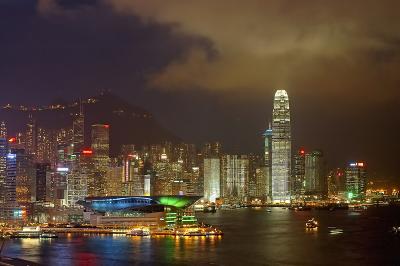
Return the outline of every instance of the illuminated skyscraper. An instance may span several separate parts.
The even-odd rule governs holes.
[[[344,198],[343,195],[346,197],[345,193],[346,189],[346,183],[344,171],[340,168],[336,168],[336,169],[330,171],[327,177],[328,198],[333,199]]]
[[[93,151],[90,149],[83,149],[79,158],[79,170],[81,174],[81,178],[84,178],[83,182],[86,182],[87,185],[86,190],[86,195],[89,196],[94,196],[98,194],[97,191],[95,179],[94,169],[93,158]]]
[[[247,195],[248,187],[247,187],[249,176],[249,160],[247,156],[243,155],[225,155],[221,157],[221,195],[224,199],[227,202],[235,204],[243,203],[247,201]]]
[[[42,128],[38,128],[37,130],[36,147],[36,161],[39,162],[48,162],[52,164],[50,165],[55,165],[56,161],[56,148],[57,146],[56,141],[56,137],[53,131],[48,129]]]
[[[11,153],[7,153],[6,171],[5,194],[4,196],[5,200],[5,209],[6,219],[11,220],[14,218],[17,218],[17,214],[14,212],[17,210],[16,191],[16,154]]]
[[[173,182],[181,182],[183,179],[183,169],[181,163],[173,162],[169,162],[167,157],[162,157],[166,158],[155,164],[154,163],[155,178],[154,191],[154,195],[173,195]]]
[[[2,121],[0,125],[0,138],[5,138],[6,140],[7,136],[7,132],[6,125],[4,121]]]
[[[27,154],[34,155],[35,158],[33,159],[36,159],[37,145],[37,131],[36,122],[32,117],[32,115],[29,116],[29,121],[27,125],[26,137],[25,142],[26,150]]]
[[[204,198],[209,201],[211,202],[215,202],[216,198],[220,198],[220,159],[218,158],[205,158],[204,161]]]
[[[109,125],[105,124],[96,124],[92,126],[92,147],[93,157],[92,157],[94,169],[93,175],[93,179],[94,183],[92,185],[89,181],[90,186],[94,189],[92,196],[106,196],[107,193],[106,188],[106,178],[109,165],[110,161],[109,154]]]
[[[137,152],[133,149],[128,153],[124,154],[123,157],[122,187],[123,187],[122,191],[123,195],[128,196],[142,196],[144,193],[144,167],[143,169],[144,164]]]
[[[123,188],[122,187],[123,167],[120,165],[114,160],[113,161],[110,165],[107,170],[106,177],[106,195],[109,196],[120,196],[122,193]],[[142,190],[140,195],[143,195],[143,188]]]
[[[9,152],[8,141],[6,138],[0,138],[0,221],[11,220],[15,217],[14,212],[17,206],[16,197],[16,154]],[[5,125],[3,128],[3,136],[7,135],[6,134]]]
[[[290,187],[291,155],[291,133],[289,99],[287,92],[284,90],[277,90],[275,94],[273,108],[272,131],[272,200],[276,203],[290,203]]]
[[[74,151],[75,153],[79,153],[83,149],[84,143],[84,116],[82,103],[81,102],[80,108],[80,112],[74,117],[73,124],[73,137]]]
[[[293,174],[292,183],[292,192],[293,196],[297,199],[301,199],[299,198],[304,195],[305,191],[305,150],[303,149],[299,149],[297,153],[294,156],[294,162],[292,176]]]
[[[95,158],[103,159],[108,161],[109,155],[109,125],[105,124],[95,124],[93,125],[92,126],[92,139],[91,137],[93,154]]]
[[[27,155],[24,149],[11,149],[11,153],[16,154],[16,190],[17,200],[18,204],[25,206],[32,200],[32,186],[34,179],[35,175],[35,171],[33,163],[32,156],[31,155]]]
[[[144,196],[148,196],[152,195],[151,184],[151,176],[150,174],[146,174],[145,176],[144,174]]]
[[[4,207],[5,207],[6,201],[6,190],[7,170],[7,150],[8,150],[6,138],[0,138],[0,220],[2,219],[6,219],[6,211]]]
[[[67,182],[70,182],[69,177],[70,173],[69,172],[69,168],[65,167],[57,167],[56,171],[51,171],[47,172],[46,177],[46,201],[53,203],[55,206],[59,207],[67,205],[67,200],[69,200],[69,197],[67,197],[68,186]]]
[[[200,176],[200,172],[203,172],[203,169],[199,169],[201,168],[197,166],[193,167],[189,170],[182,173],[182,178],[186,184],[186,190],[184,191],[184,195],[190,195],[195,196],[193,195],[203,196],[204,194],[204,187],[203,180],[204,180],[202,176]]]
[[[202,151],[203,155],[204,158],[217,157],[218,157],[222,154],[221,153],[222,148],[220,143],[219,142],[216,142],[212,143],[205,143]]]
[[[260,169],[262,173],[258,173],[264,175],[265,191],[266,195],[269,202],[271,200],[272,190],[272,185],[271,187],[272,181],[272,131],[271,124],[269,124],[269,128],[267,129],[263,135],[264,137],[264,156],[263,165]]]
[[[305,154],[305,193],[309,195],[315,196],[319,198],[326,194],[326,178],[324,170],[324,166],[323,155],[321,151],[316,150]]]
[[[362,199],[365,197],[366,187],[366,168],[365,163],[361,162],[354,162],[349,164],[345,171],[346,177],[346,184],[347,196],[349,200],[354,199]]]
[[[247,193],[247,195],[251,198],[258,198],[262,197],[261,193],[260,186],[261,185],[265,187],[265,181],[258,178],[263,177],[257,174],[257,170],[259,169],[260,161],[260,157],[253,154],[249,154],[248,156],[249,160],[249,175],[247,187],[248,188]]]

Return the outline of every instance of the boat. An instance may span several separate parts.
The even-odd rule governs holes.
[[[39,226],[35,227],[30,226],[28,227],[22,227],[24,228],[20,231],[17,231],[9,237],[14,238],[58,238],[58,235],[53,233],[47,232],[43,232],[41,228]]]
[[[317,228],[318,226],[318,222],[313,218],[309,220],[306,222],[306,228],[311,229]]]
[[[330,228],[329,234],[332,235],[336,235],[341,234],[343,233],[343,229],[338,228],[334,227],[335,228]]]
[[[294,208],[296,209],[294,210],[299,211],[310,211],[311,209],[311,207],[309,206],[299,206]]]
[[[206,236],[222,236],[223,234],[223,232],[219,230],[215,229],[216,230],[208,231],[205,232]]]
[[[145,229],[137,228],[138,229],[133,229],[125,234],[127,235],[125,236],[148,236],[150,235],[150,231]]]
[[[210,206],[206,206],[203,208],[203,212],[206,213],[215,213],[216,211],[216,206],[214,205],[208,205]]]
[[[44,232],[42,232],[40,236],[40,238],[58,238],[58,235],[54,233]]]
[[[266,209],[267,212],[272,212],[272,210],[270,209]]]
[[[183,234],[183,236],[206,236],[206,233],[199,230],[195,230],[197,231],[190,231]]]
[[[392,233],[395,235],[400,236],[400,226],[393,226],[392,229]]]

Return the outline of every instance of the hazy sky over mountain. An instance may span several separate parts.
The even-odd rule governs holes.
[[[0,1],[0,88],[3,93],[0,103],[46,103],[58,97],[69,98],[93,94],[105,88],[155,113],[159,120],[178,135],[190,141],[201,142],[207,140],[221,139],[230,151],[260,151],[262,141],[260,135],[270,119],[274,89],[287,89],[291,100],[293,123],[293,134],[295,146],[324,149],[331,166],[343,164],[348,160],[366,160],[373,172],[394,175],[397,169],[399,144],[397,140],[400,118],[399,106],[400,64],[400,3],[396,1],[246,1],[178,1],[92,0],[70,1],[65,0],[17,1]]]

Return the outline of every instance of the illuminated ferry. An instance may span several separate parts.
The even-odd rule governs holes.
[[[56,238],[59,236],[53,233],[49,233],[43,232],[39,226],[36,227],[22,227],[24,228],[20,231],[15,232],[12,236],[11,234],[11,238]]]
[[[142,228],[135,228],[137,229],[133,229],[127,233],[125,234],[128,236],[150,236],[150,232],[147,228],[147,230]]]
[[[318,222],[313,218],[309,220],[306,222],[306,228],[311,229],[317,228],[318,226]]]

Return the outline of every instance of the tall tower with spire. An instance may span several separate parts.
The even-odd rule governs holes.
[[[265,190],[267,198],[269,201],[271,198],[271,191],[272,165],[272,160],[271,162],[272,156],[272,132],[271,123],[269,123],[269,127],[268,128],[264,133],[263,135],[264,139],[264,152],[263,165],[262,170],[264,175],[266,187]]]
[[[79,114],[78,114],[74,117],[73,124],[73,137],[74,151],[75,153],[79,153],[83,148],[84,144],[84,114],[82,101],[80,99],[80,109]]]
[[[33,114],[29,114],[29,120],[27,124],[26,137],[25,143],[26,149],[27,154],[34,155],[35,159],[36,158],[37,148],[37,127],[36,122],[32,115]]]
[[[272,181],[272,201],[275,203],[290,203],[290,185],[291,159],[291,124],[289,102],[289,98],[287,92],[284,90],[277,90],[274,98],[272,124]]]

